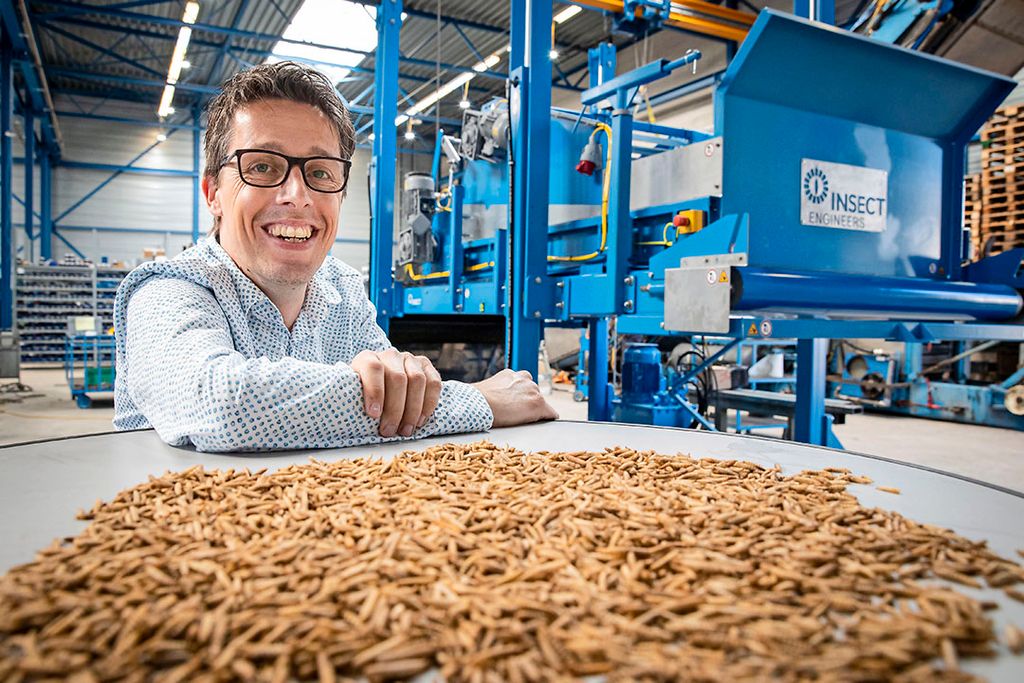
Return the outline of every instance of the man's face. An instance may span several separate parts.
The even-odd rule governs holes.
[[[247,185],[239,176],[237,160],[233,159],[218,172],[216,184],[203,177],[203,188],[211,214],[220,217],[219,242],[241,270],[262,289],[305,286],[323,262],[335,240],[342,193],[325,193],[312,190],[304,183],[299,166],[292,167],[284,183],[279,187],[264,188]],[[228,147],[229,154],[239,149],[264,149],[295,157],[341,156],[337,130],[326,116],[315,106],[287,100],[274,99],[253,103],[237,111],[233,120],[233,135]],[[283,232],[291,237],[278,236]]]

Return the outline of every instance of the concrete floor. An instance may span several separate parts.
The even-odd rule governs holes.
[[[1024,432],[878,414],[863,414],[847,417],[847,423],[836,427],[836,434],[849,450],[916,464],[969,477],[1024,492]],[[89,410],[79,410],[71,399],[62,370],[56,369],[22,371],[22,381],[35,389],[34,394],[17,402],[3,402],[9,395],[0,393],[0,445],[27,441],[108,431],[112,430],[113,404],[111,398],[96,400]],[[550,399],[563,420],[586,420],[587,404],[573,401],[572,392],[555,389]]]

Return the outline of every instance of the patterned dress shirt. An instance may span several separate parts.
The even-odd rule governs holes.
[[[170,261],[144,264],[129,274],[118,288],[114,311],[116,334],[115,429],[124,430],[153,427],[169,445],[193,445],[201,451],[247,451],[339,447],[393,440],[378,436],[379,421],[365,413],[361,380],[349,364],[362,350],[384,351],[391,346],[364,291],[360,273],[329,255],[308,286],[305,302],[290,332],[276,306],[238,267],[214,239],[208,238]],[[445,381],[435,414],[410,438],[439,434],[488,430],[494,417],[481,392],[461,382]]]

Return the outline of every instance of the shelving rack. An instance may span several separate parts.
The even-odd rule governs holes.
[[[69,316],[95,316],[100,318],[102,330],[113,325],[113,304],[117,286],[129,270],[109,266],[84,263],[72,265],[46,265],[20,264],[16,271],[16,327],[18,334],[22,365],[63,364]]]

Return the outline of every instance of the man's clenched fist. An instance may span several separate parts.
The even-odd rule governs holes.
[[[384,437],[402,436],[409,437],[418,428],[423,426],[436,409],[442,386],[440,375],[427,358],[391,349],[383,352],[363,351],[354,358],[350,366],[359,376],[362,382],[366,414],[375,419],[380,418],[379,434]]]

